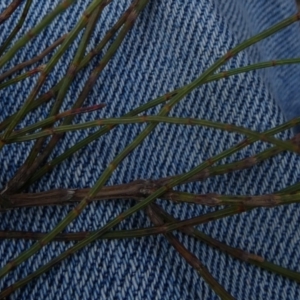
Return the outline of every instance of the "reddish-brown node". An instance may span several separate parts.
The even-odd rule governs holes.
[[[240,213],[245,212],[245,207],[243,205],[239,205],[238,207],[237,205],[237,212]]]
[[[228,60],[233,57],[233,54],[231,50],[229,50],[225,55],[225,60]]]
[[[170,112],[171,108],[171,106],[167,104],[164,106],[164,110],[165,109],[167,113]]]
[[[104,62],[101,61],[97,66],[95,69],[96,72],[94,73],[93,71],[92,75],[94,75],[95,79],[93,79],[94,81],[97,77],[98,73],[100,73],[103,69],[105,66]]]
[[[63,9],[67,9],[70,5],[70,2],[72,1],[65,0],[67,1],[63,1],[61,4],[61,6]]]
[[[28,38],[31,39],[34,37],[34,32],[33,34],[32,30],[29,30],[27,33]]]
[[[85,203],[88,204],[92,202],[92,197],[91,196],[87,196],[85,199]]]
[[[112,163],[110,163],[108,168],[109,168],[112,173],[116,168],[116,166]]]
[[[42,238],[41,240],[38,240],[37,242],[41,248],[45,246],[47,244],[46,241],[45,242]]]
[[[171,186],[168,184],[164,185],[163,189],[164,188],[166,192],[172,190],[172,186]]]
[[[147,122],[148,118],[146,115],[143,115],[139,117],[142,121],[143,122]]]
[[[83,209],[79,208],[77,207],[79,206],[75,207],[74,206],[73,211],[76,216],[80,215],[80,214],[82,210]]]
[[[298,125],[299,121],[298,123],[299,118],[292,118],[294,119],[290,120],[291,125],[294,126]]]
[[[78,68],[78,64],[77,63],[73,63],[70,67],[68,71],[68,75],[72,77],[74,77]]]
[[[210,158],[206,160],[208,161],[207,162],[209,166],[213,165],[214,163],[214,161]]]
[[[233,126],[230,124],[226,124],[224,125],[225,129],[225,130],[230,131],[234,130],[233,129]]]
[[[268,138],[265,134],[261,134],[260,137],[261,140],[265,142],[268,142]]]
[[[17,265],[15,261],[16,260],[14,260],[10,261],[7,265],[7,266],[9,269],[10,270],[14,269]]]
[[[193,125],[193,119],[192,118],[188,118],[187,121],[188,126],[189,125]]]
[[[228,77],[228,71],[223,71],[222,74],[223,79],[224,78]]]
[[[117,215],[117,219],[120,221],[118,222],[122,222],[125,218],[124,214],[123,213],[118,216]]]
[[[89,20],[90,15],[85,12],[82,14],[82,19],[84,23],[87,23]]]
[[[128,16],[127,21],[126,19],[126,23],[130,24],[128,25],[131,26],[132,26],[135,21],[137,17],[137,13],[136,10],[132,10]]]
[[[165,96],[165,100],[169,100],[172,96],[171,93],[166,93]]]

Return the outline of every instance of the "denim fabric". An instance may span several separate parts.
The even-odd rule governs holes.
[[[104,110],[76,116],[76,123],[102,117],[120,116],[134,108],[170,90],[188,83],[198,76],[218,58],[233,46],[296,12],[295,1],[232,0],[156,0],[149,3],[107,68],[103,71],[85,105],[103,102],[108,105]],[[97,241],[64,261],[14,294],[10,299],[219,299],[208,286],[168,243],[162,235],[129,240]],[[172,110],[170,115],[194,117],[232,123],[261,131],[269,129],[300,113],[300,66],[286,66],[251,72],[202,86],[194,91]],[[240,135],[205,128],[170,125],[159,125],[145,141],[119,165],[107,184],[125,183],[140,178],[154,179],[184,172],[242,140]],[[232,246],[256,253],[275,263],[299,271],[300,253],[300,210],[298,204],[272,209],[257,209],[247,213],[199,226],[206,233]],[[300,289],[297,283],[236,260],[193,239],[178,233],[180,239],[207,267],[216,279],[237,299],[300,299]],[[30,191],[38,191],[60,188],[72,188],[91,187],[111,160],[138,134],[145,125],[118,126],[113,131],[79,151],[40,180]],[[178,189],[196,193],[253,194],[271,193],[297,182],[300,177],[300,158],[293,154],[285,152],[251,169],[214,177],[203,182],[183,185]],[[228,62],[223,70],[265,60],[300,56],[300,24],[295,24],[243,52]],[[71,207],[45,207],[16,210],[1,214],[0,229],[43,231],[49,231],[70,211]],[[37,38],[22,49],[4,69],[32,57],[72,27],[89,1],[79,1],[62,15]],[[134,202],[117,200],[100,203],[93,203],[68,227],[66,231],[95,230],[132,205]],[[8,275],[0,285],[1,289],[30,273],[66,249],[73,243],[52,243]],[[6,146],[0,154],[0,190],[5,184],[24,161],[33,143],[28,142],[20,145]],[[36,76],[1,91],[0,121],[18,109],[38,78]],[[105,10],[89,45],[90,51],[129,4],[129,0],[112,2]],[[28,19],[18,36],[20,36],[45,16],[59,1],[39,1],[35,0]],[[213,210],[205,207],[159,201],[174,216],[184,219]],[[0,241],[1,266],[29,247],[33,241]],[[63,76],[76,48],[74,43],[49,77],[43,91],[48,89]],[[92,66],[78,76],[68,93],[62,111],[70,108],[82,89]],[[69,133],[57,146],[52,158],[58,155],[96,129]],[[138,212],[117,228],[133,228],[151,225],[144,213]],[[257,153],[268,146],[262,143],[256,143],[222,162],[231,161]],[[37,121],[47,115],[51,104],[47,104],[23,120],[21,126]],[[10,21],[1,26],[0,43],[11,31],[15,22]],[[279,135],[283,140],[292,136],[292,130]],[[0,4],[0,12],[11,1],[3,0]],[[148,114],[158,113],[159,108],[153,108]],[[12,17],[17,21],[20,10]],[[92,62],[96,66],[99,57]]]

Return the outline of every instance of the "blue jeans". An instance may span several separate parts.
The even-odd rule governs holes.
[[[162,94],[192,81],[224,53],[242,41],[295,13],[296,7],[294,0],[283,1],[241,0],[228,1],[222,0],[156,0],[149,3],[108,66],[102,73],[87,100],[86,105],[104,102],[108,106],[100,111],[77,116],[74,121],[81,122],[104,117],[120,116]],[[208,286],[168,243],[164,237],[160,235],[136,239],[114,240],[99,240],[67,259],[47,273],[12,295],[13,299],[218,299]],[[236,124],[262,132],[300,114],[300,65],[290,65],[251,72],[207,84],[195,90],[175,107],[169,115],[200,118]],[[242,139],[241,135],[200,127],[194,127],[160,124],[143,143],[120,164],[107,184],[125,183],[139,178],[154,179],[186,172],[206,159],[234,145]],[[257,254],[274,263],[299,271],[300,253],[300,210],[297,204],[269,209],[259,209],[199,226],[205,233],[228,244]],[[175,234],[207,267],[216,279],[237,299],[300,299],[300,289],[297,283],[236,260],[185,235]],[[91,187],[109,163],[141,130],[144,125],[120,126],[76,153],[30,188],[35,192],[57,188],[74,188]],[[179,186],[180,190],[197,193],[252,194],[272,193],[296,182],[300,179],[299,156],[289,153],[283,153],[250,169],[211,178],[205,181]],[[262,61],[300,56],[300,29],[297,23],[248,49],[229,61],[223,70]],[[20,209],[1,214],[0,230],[50,231],[67,213],[71,206]],[[5,69],[34,56],[72,28],[89,1],[79,1],[20,51]],[[134,203],[129,201],[116,200],[92,204],[66,229],[70,232],[96,230]],[[36,255],[18,267],[0,283],[1,289],[30,273],[69,247],[72,243],[52,242]],[[33,143],[7,145],[0,154],[0,191],[25,160]],[[18,109],[38,79],[37,75],[1,91],[0,110],[0,121]],[[130,3],[126,0],[113,2],[105,9],[87,50],[92,49]],[[168,212],[181,219],[189,218],[210,211],[207,207],[159,201]],[[39,1],[35,0],[28,19],[18,36],[24,33],[46,15],[59,1]],[[1,266],[32,245],[31,241],[4,240],[0,242]],[[73,44],[48,78],[43,91],[45,92],[64,76],[76,48]],[[92,65],[76,78],[66,97],[62,111],[69,109],[84,86]],[[96,129],[68,133],[59,144],[50,159],[58,155]],[[118,229],[145,227],[152,225],[142,211],[121,223]],[[267,146],[263,143],[255,143],[222,162],[232,161],[257,153]],[[47,116],[50,103],[35,111],[21,122],[21,127]],[[22,10],[18,10],[12,18],[1,27],[0,42],[10,33]],[[285,140],[293,135],[292,130],[278,135]],[[11,1],[0,1],[0,12]],[[153,108],[147,114],[156,114],[160,108]],[[93,60],[93,67],[97,64],[98,59]]]

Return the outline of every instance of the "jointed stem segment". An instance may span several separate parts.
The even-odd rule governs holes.
[[[53,239],[67,237],[61,231],[80,214],[91,201],[98,197],[106,198],[125,197],[122,189],[113,191],[103,187],[113,172],[129,153],[139,146],[160,122],[178,124],[206,126],[229,131],[235,131],[248,136],[245,140],[233,147],[207,160],[187,173],[159,180],[150,189],[136,190],[141,181],[129,184],[132,189],[125,194],[127,198],[132,197],[138,199],[145,198],[95,232],[79,234],[75,237],[79,242],[45,265],[0,293],[0,298],[5,297],[80,249],[99,238],[121,238],[120,233],[109,230],[137,211],[146,208],[155,227],[121,233],[127,237],[163,233],[173,246],[198,272],[222,299],[233,299],[231,295],[214,279],[198,258],[191,253],[172,235],[171,231],[178,229],[199,239],[233,256],[299,281],[299,274],[264,261],[261,257],[230,247],[205,235],[191,226],[229,216],[261,206],[275,206],[299,201],[300,189],[298,184],[275,195],[251,196],[227,196],[214,194],[196,195],[174,191],[173,187],[183,183],[205,178],[237,169],[242,169],[253,165],[284,150],[300,153],[298,140],[282,141],[272,137],[276,133],[294,126],[300,122],[300,117],[263,133],[259,133],[242,127],[197,119],[169,118],[168,114],[188,93],[205,83],[255,69],[300,62],[300,58],[267,62],[244,67],[217,74],[213,74],[231,58],[246,48],[284,28],[300,19],[300,14],[295,15],[233,48],[217,61],[193,82],[141,106],[120,118],[99,120],[77,125],[71,125],[73,114],[80,113],[103,107],[103,105],[97,105],[87,109],[81,108],[96,80],[117,50],[139,14],[147,4],[148,0],[135,0],[95,49],[84,57],[87,44],[102,10],[111,1],[103,0],[93,0],[73,29],[37,57],[10,70],[0,77],[0,81],[28,65],[37,61],[61,43],[60,47],[46,64],[1,84],[0,89],[40,71],[40,76],[36,85],[21,109],[15,114],[0,124],[0,130],[5,130],[0,139],[0,150],[6,143],[19,142],[54,135],[42,153],[41,149],[44,139],[39,140],[24,165],[10,182],[4,193],[0,195],[0,202],[7,200],[12,207],[19,206],[11,193],[24,188],[37,180],[50,169],[90,142],[103,135],[119,124],[149,122],[148,126],[110,163],[92,188],[84,191],[63,190],[51,192],[58,196],[59,192],[63,203],[81,200],[69,214],[49,234],[39,235],[40,239],[29,249],[0,269],[0,278],[33,255]],[[227,208],[187,220],[179,221],[173,218],[152,202],[161,196],[178,202],[182,201],[207,205],[230,205]],[[120,28],[120,32],[92,73],[71,111],[58,114],[66,94],[74,78],[107,43]],[[84,27],[86,28],[76,53],[65,77],[46,94],[36,101],[37,95],[49,74],[69,46]],[[66,0],[61,3],[36,26],[14,44],[0,59],[0,68],[13,58],[16,53],[75,1]],[[56,135],[72,130],[84,129],[93,126],[105,126],[41,168],[61,137]],[[212,166],[217,162],[250,144],[259,140],[270,142],[276,146],[253,157],[222,166]],[[14,132],[14,128],[26,114],[56,95],[56,101],[47,119]],[[19,23],[0,50],[0,54],[4,51],[25,20],[32,1],[28,0]],[[141,112],[161,103],[166,103],[157,116],[147,116],[133,117]],[[54,128],[47,127],[61,118],[65,118],[61,126]],[[37,198],[31,199],[27,194],[27,206],[37,202]],[[26,135],[41,127],[41,132]],[[38,236],[28,234],[29,239]],[[13,1],[14,5],[19,1]]]

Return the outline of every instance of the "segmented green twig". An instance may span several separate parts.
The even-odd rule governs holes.
[[[10,61],[19,50],[26,45],[29,41],[35,37],[46,27],[60,14],[64,12],[71,5],[77,1],[75,0],[64,0],[64,1],[58,4],[55,9],[54,9],[42,19],[40,23],[33,28],[17,41],[14,44],[5,55],[3,55],[0,59],[0,68],[1,68]]]
[[[106,233],[98,239],[126,238],[141,237],[150,235],[154,235],[161,234],[173,231],[183,227],[189,226],[193,226],[213,221],[230,216],[241,213],[245,211],[242,207],[235,206],[213,212],[208,213],[200,216],[181,221],[171,222],[162,226],[157,226],[139,229],[126,230],[122,231],[110,231]],[[76,240],[80,241],[96,232],[80,232],[78,233],[63,233],[56,236],[60,239],[65,238],[68,240]],[[23,236],[24,239],[37,239],[45,237],[47,235],[44,233],[28,233]],[[22,231],[13,231],[11,238],[22,238],[21,235]],[[5,231],[1,231],[1,238],[9,238],[9,234]]]
[[[2,277],[6,274],[12,269],[41,249],[41,248],[53,239],[65,226],[70,220],[72,218],[74,219],[80,212],[80,206],[78,211],[77,207],[69,214],[67,219],[63,220],[57,227],[53,229],[53,231],[49,233],[46,237],[35,244],[29,249],[21,254],[20,256],[13,261],[9,263],[0,270],[0,277]],[[127,21],[128,22],[127,26],[131,24],[135,19],[138,13],[139,12],[145,7],[148,2],[148,0],[139,0],[135,8],[131,13]],[[86,11],[89,12],[93,6],[94,1]],[[85,204],[83,201],[80,205]],[[72,35],[70,32],[70,36]],[[74,217],[74,213],[75,211],[75,215]]]
[[[88,144],[97,139],[106,133],[114,127],[112,126],[107,126],[99,130],[93,134],[84,139],[70,148],[65,152],[59,156],[42,168],[32,177],[27,185],[31,184],[40,178],[49,171],[51,170],[58,164]],[[286,63],[300,63],[300,58],[295,58],[297,59],[292,59],[280,61],[271,61],[244,67],[224,72],[214,75],[210,76],[204,83],[206,83],[215,80],[219,80],[226,77],[238,74],[244,72],[259,68],[261,64],[265,67],[277,66],[282,65]],[[163,103],[167,101],[177,94],[181,89],[181,88],[171,92],[169,92],[164,95],[153,100],[148,102],[140,107],[124,115],[124,117],[134,116],[145,111],[146,110]],[[182,87],[183,88],[188,87],[189,85]],[[1,129],[1,123],[0,125],[0,131]]]
[[[42,126],[48,126],[56,122],[57,121],[72,115],[75,115],[87,112],[91,112],[96,110],[104,108],[107,105],[102,103],[100,104],[98,104],[87,107],[82,107],[68,110],[48,118],[42,121],[43,122]],[[35,131],[34,124],[26,127],[26,131],[29,129],[29,131]],[[14,131],[15,134],[23,134],[23,129],[18,130]],[[32,129],[29,128],[31,127],[32,125]]]
[[[208,222],[243,212],[243,208],[235,206],[237,207],[231,207],[197,217],[186,220],[171,223],[160,226],[145,228],[141,230],[127,231],[127,235],[125,232],[125,237],[133,233],[136,237],[164,233],[173,231],[181,227],[190,226],[196,225]],[[67,257],[80,249],[82,241],[80,241],[72,247],[68,249],[69,250],[63,253],[24,278],[15,283],[4,290],[0,294],[0,299],[9,295],[18,289],[22,287],[28,283],[35,278],[48,271],[55,265]],[[112,231],[104,234],[108,237],[112,235],[115,237],[121,235],[116,231]],[[84,238],[93,236],[97,231],[87,234]],[[102,239],[104,236],[101,235]]]
[[[89,189],[78,189],[74,190],[70,189],[60,189],[56,190],[52,190],[40,193],[26,193],[7,195],[11,204],[11,208],[33,206],[56,205],[61,205],[73,203],[79,201],[88,194]],[[141,179],[125,184],[110,186],[104,186],[95,196],[92,200],[111,199],[139,199],[142,197],[148,196],[158,188],[167,183],[179,175],[153,180],[141,180]],[[231,163],[207,168],[187,180],[185,183],[204,180],[209,177],[223,174],[252,167],[266,159],[278,154],[282,151],[278,147],[273,147],[263,151],[260,153],[250,157]],[[186,201],[184,202],[200,203],[193,194],[188,194],[189,196],[183,196],[187,194],[171,190],[164,194],[162,198],[177,202]],[[300,187],[298,183],[288,188],[284,189],[276,194],[290,194],[294,192],[300,192]],[[298,134],[291,139],[292,142],[299,145],[300,134]]]
[[[220,80],[225,78],[254,70],[272,67],[292,64],[296,64],[300,63],[300,58],[292,58],[294,59],[289,59],[275,60],[254,64],[226,71],[210,76],[204,83]],[[62,81],[57,84],[49,91],[40,97],[32,104],[27,112],[35,109],[41,105],[48,101],[56,94],[59,89]],[[165,96],[159,97],[159,101],[156,99],[148,102],[140,108],[140,112],[142,112],[166,101],[173,95],[175,95],[180,89],[180,88],[170,92],[166,93]],[[85,57],[78,68],[78,72],[79,71],[89,63],[88,57],[90,57],[95,54],[95,49],[87,55]],[[4,129],[9,123],[15,114],[13,114],[2,122],[0,124],[0,131]],[[2,75],[0,75],[0,80],[1,82]],[[86,64],[82,63],[87,60]],[[111,33],[108,35],[112,35]],[[54,43],[52,46],[54,47]],[[59,38],[62,39],[63,37]]]
[[[117,32],[125,22],[127,18],[128,14],[132,7],[129,7],[122,15],[119,19],[110,30],[106,33],[104,37],[99,44],[86,55],[80,63],[79,67],[77,72],[81,71],[85,67],[86,67],[91,60],[101,51],[108,42],[115,32]],[[52,99],[57,93],[61,86],[63,79],[61,79],[53,88],[34,101],[30,106],[26,112],[27,113],[35,109],[44,103]],[[13,114],[0,123],[0,131],[6,128],[8,124],[9,124],[16,114]],[[66,37],[64,35],[63,39]]]
[[[49,116],[50,118],[58,113],[60,109],[66,94],[75,76],[80,62],[86,50],[90,37],[94,30],[97,21],[106,5],[108,5],[110,1],[103,1],[95,10],[92,14],[87,23],[86,28],[79,44],[78,48],[65,76],[62,81],[62,83],[54,103],[51,109]],[[22,167],[19,171],[14,177],[11,181],[16,181],[15,178],[23,178],[23,180],[27,180],[25,178],[35,171],[34,167],[32,165],[37,157],[46,139],[37,139],[30,153]],[[47,153],[49,155],[54,147],[58,142],[59,138],[52,138],[56,141],[50,141],[50,145],[49,145],[44,149],[43,156],[47,157]],[[9,193],[12,189],[16,189],[19,187],[13,187],[9,181],[8,186]],[[39,165],[42,160],[41,156],[37,159],[40,160],[34,165]],[[79,106],[74,105],[73,109],[79,108]],[[71,121],[73,117],[66,117]],[[51,142],[54,145],[51,149]],[[26,170],[23,173],[22,170]],[[45,129],[46,127],[42,127]]]
[[[239,147],[234,147],[207,161],[189,172],[170,182],[168,186],[164,186],[148,197],[144,200],[120,215],[111,221],[93,235],[90,237],[78,243],[74,246],[72,252],[70,249],[62,254],[67,256],[83,247],[99,237],[119,223],[125,218],[148,205],[170,188],[181,183],[206,167],[211,165],[217,161],[217,160],[232,154],[247,143],[243,143],[245,144]],[[80,213],[88,204],[91,197],[97,193],[104,184],[116,166],[115,164],[110,164],[103,174],[91,190],[88,197],[85,197],[68,215],[65,219],[58,224],[56,228],[51,231],[45,238],[41,240],[14,260],[9,263],[0,270],[0,277],[2,277],[10,271],[11,269],[30,257],[37,251],[56,236],[60,232],[73,220],[77,217]],[[300,18],[300,14],[293,16],[267,30],[259,34],[236,47],[219,60],[199,77],[193,84],[191,89],[178,94],[161,110],[160,115],[162,116],[168,113],[171,107],[173,106],[181,100],[183,96],[204,81],[210,75],[231,57],[246,48],[262,39],[267,37],[279,30],[291,24]],[[155,128],[155,123],[147,126],[146,131],[145,131],[137,137],[133,143],[126,147],[125,151],[118,155],[114,161],[114,163],[118,163],[132,150],[149,134],[151,130]]]
[[[106,232],[137,211],[145,207],[169,190],[175,186],[183,182],[209,166],[241,149],[250,143],[256,141],[253,139],[247,139],[249,140],[229,149],[214,157],[208,160],[199,166],[192,169],[191,171],[172,180],[167,185],[160,188],[145,199],[121,214],[119,216],[108,223],[95,233],[84,240],[77,243],[76,245],[60,255],[60,257],[66,257],[80,249],[101,236]],[[91,190],[87,197],[84,198],[53,231],[49,233],[45,239],[49,238],[49,240],[66,227],[69,223],[75,219],[88,204],[90,200],[101,188],[105,183],[107,179],[121,160],[141,142],[150,132],[155,126],[155,124],[151,124],[128,146],[120,153],[103,173]],[[197,80],[193,82],[190,90],[179,93],[171,99],[169,104],[165,106],[160,112],[160,116],[167,114],[171,107],[181,100],[185,93],[189,92],[205,79],[231,57],[252,44],[272,34],[276,31],[296,21],[300,18],[300,14],[299,14],[280,23],[250,39],[236,47],[219,60],[211,67],[200,76]],[[18,259],[17,263],[19,264],[20,258],[23,256],[27,258],[34,253],[32,247],[16,259]],[[13,267],[9,264],[3,268],[6,273]],[[15,266],[15,260],[11,263]]]
[[[25,68],[26,67],[31,65],[41,60],[47,55],[51,52],[59,45],[63,42],[67,35],[68,34],[65,34],[58,39],[52,44],[43,51],[38,55],[31,59],[23,62],[8,70],[2,74],[0,74],[0,82],[2,81],[13,74]],[[19,75],[22,76],[22,75],[23,74]]]
[[[300,200],[300,193],[289,195],[269,194],[257,196],[249,196],[225,195],[213,194],[197,195],[193,195],[186,193],[182,193],[177,196],[182,199],[185,198],[188,202],[197,203],[205,205],[215,206],[222,205],[242,205],[246,207],[274,207],[280,205],[284,205],[294,203],[298,203]],[[175,194],[174,197],[177,197]]]
[[[182,227],[178,229],[188,235],[194,236],[197,239],[217,249],[230,255],[235,258],[245,262],[253,264],[262,268],[263,269],[270,271],[290,279],[300,282],[300,273],[280,266],[267,261],[262,257],[258,255],[246,252],[240,249],[234,248],[211,237],[196,229],[192,227]],[[166,212],[159,206],[156,204],[152,204],[153,209],[157,212],[162,215],[167,222],[178,222],[178,220]]]
[[[27,99],[24,104],[13,119],[11,121],[3,135],[3,139],[4,138],[8,137],[17,124],[24,116],[31,103],[33,102],[43,84],[51,70],[57,63],[65,51],[74,40],[77,36],[80,31],[85,27],[89,19],[91,14],[97,6],[107,0],[94,0],[87,8],[82,15],[80,19],[65,39],[60,47],[41,71],[40,76],[35,86]],[[64,6],[60,7],[62,4],[59,5],[60,10],[64,9]],[[3,146],[0,140],[0,150]],[[1,66],[1,57],[0,59],[0,68]],[[46,16],[44,20],[48,19]]]
[[[37,168],[47,159],[52,150],[56,145],[59,139],[59,135],[50,140],[48,145],[40,156],[33,163],[33,158],[37,155],[39,148],[42,143],[42,141],[35,145],[32,152],[26,162],[24,167],[20,168],[16,175],[14,177],[8,184],[8,192],[19,190],[22,185],[35,173]],[[96,53],[100,52],[101,50],[109,40],[112,35],[121,27],[124,22],[128,21],[128,17],[130,14],[136,3],[135,0],[116,23],[111,30],[107,32],[107,33],[103,39],[94,50],[93,50],[87,55],[85,60],[81,62],[79,69],[84,67]],[[103,58],[98,66],[92,74],[96,76],[103,69],[117,49],[124,37],[123,35],[127,33],[131,25],[124,28],[120,33]],[[89,91],[89,88],[85,88],[77,100],[73,108],[80,107],[85,99],[85,97]],[[70,123],[72,119],[68,119],[65,123],[66,124]],[[62,83],[58,84],[60,89]],[[51,98],[51,94],[50,96],[47,98]],[[91,82],[90,89],[92,86]]]
[[[126,22],[123,28],[98,65],[92,72],[80,95],[73,106],[74,109],[81,107],[93,86],[100,73],[105,67],[112,57],[115,54],[132,25],[134,21],[130,20]],[[71,83],[76,73],[75,73],[80,60],[84,53],[82,48],[80,45],[77,53],[66,77],[63,82],[61,87],[58,93],[56,101],[51,111],[50,115],[56,114],[60,106],[61,106],[68,87]],[[37,168],[51,153],[54,147],[55,147],[62,136],[60,135],[55,135],[50,141],[43,151],[43,152],[36,160],[28,171],[24,180],[28,177],[30,177],[32,173],[34,173]],[[37,154],[38,150],[42,144],[43,140],[37,142],[37,144],[33,149],[33,153]],[[70,116],[63,121],[63,125],[70,124],[73,118]],[[95,24],[91,24],[89,32],[90,34],[92,31],[92,29]],[[87,39],[84,39],[82,43],[87,42]],[[106,1],[105,5],[108,3]]]
[[[0,25],[10,18],[14,11],[19,7],[22,2],[22,0],[13,0],[9,6],[0,14]]]
[[[244,262],[253,264],[262,268],[300,283],[300,273],[280,266],[265,260],[263,257],[245,251],[240,249],[234,248],[208,236],[202,232],[194,228],[188,227],[181,227],[177,229],[185,233],[193,236],[203,242]],[[105,233],[100,239],[119,239],[136,238],[159,234],[163,233],[161,229],[164,226],[156,226],[147,228],[127,230],[118,230]],[[35,240],[42,239],[47,233],[36,232],[16,231],[0,231],[0,239],[12,239]],[[93,234],[93,232],[77,232],[75,233],[59,233],[52,241],[66,242],[71,241],[79,241],[85,238],[89,235]],[[169,222],[177,222],[177,219],[172,218]]]
[[[38,73],[45,67],[45,65],[41,65],[37,67],[22,74],[18,76],[4,82],[0,84],[0,90],[1,90],[9,86],[17,83]]]
[[[240,126],[212,121],[190,118],[167,117],[155,116],[142,116],[138,117],[135,117],[103,119],[87,122],[82,124],[77,124],[62,126],[55,128],[50,128],[30,135],[20,136],[20,134],[16,133],[2,142],[9,143],[20,142],[32,140],[47,136],[81,129],[85,129],[90,127],[108,125],[142,123],[146,122],[151,123],[151,122],[176,124],[179,125],[202,126],[224,130],[224,131],[237,132],[252,138],[274,144],[280,149],[300,153],[299,147],[289,141],[282,141],[275,138]],[[300,123],[300,117],[293,120],[293,124],[296,125]],[[26,132],[30,129],[25,129],[22,133]]]
[[[201,261],[191,252],[171,233],[165,233],[164,235],[169,242],[177,251],[187,262],[188,264],[192,266],[211,288],[221,299],[228,299],[234,300],[231,294],[226,291],[223,286],[219,284],[217,280],[213,277],[209,271]],[[154,224],[159,226],[164,224],[163,220],[152,210],[151,205],[147,209],[148,216],[153,223]]]
[[[93,32],[99,17],[100,17],[102,12],[104,8],[108,3],[108,1],[103,1],[96,9],[92,14],[88,22],[84,33],[74,57],[74,58],[62,82],[62,84],[59,90],[54,104],[51,109],[50,116],[56,115],[60,108],[71,83],[75,76],[79,65],[85,53],[90,37]]]
[[[30,7],[32,3],[32,0],[27,0],[21,16],[17,24],[11,33],[0,48],[0,57],[13,39],[22,27],[26,18]]]

